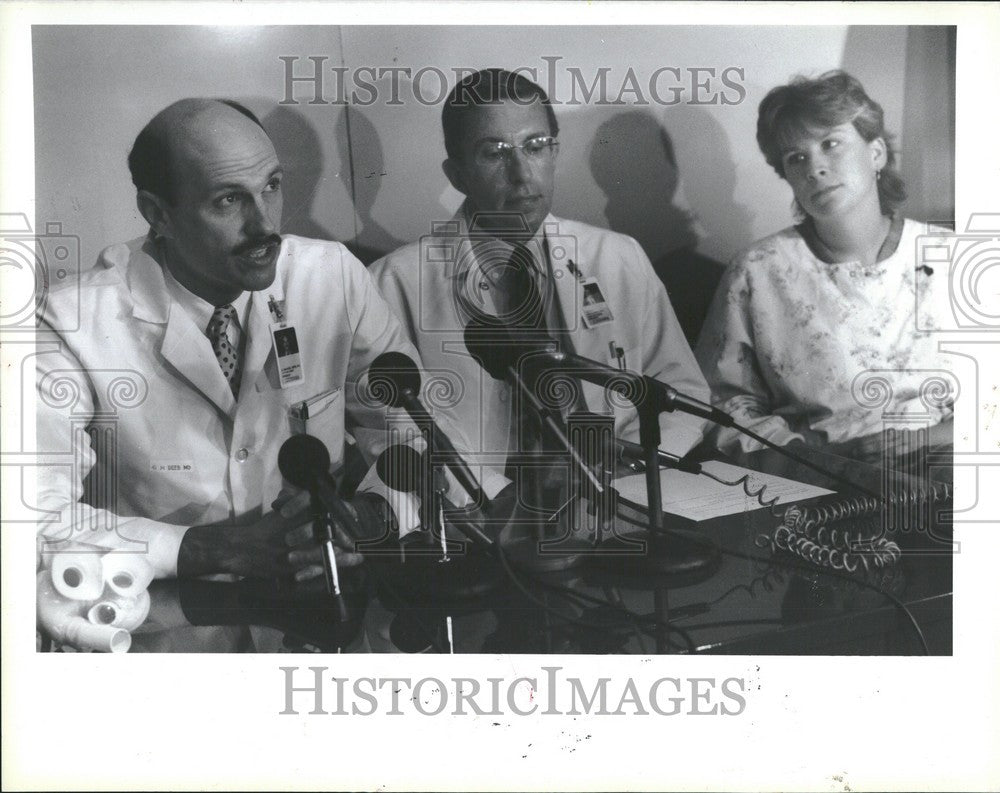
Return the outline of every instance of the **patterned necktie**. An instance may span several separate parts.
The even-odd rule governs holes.
[[[241,364],[237,350],[230,343],[227,332],[230,324],[236,317],[236,311],[233,306],[227,304],[216,308],[208,325],[207,334],[212,344],[213,349],[221,369],[230,385],[234,398],[238,398],[241,375]]]
[[[532,254],[524,244],[518,244],[514,248],[502,273],[499,282],[503,305],[502,312],[510,325],[520,328],[545,330],[545,314],[542,297],[534,276],[534,264]]]
[[[508,326],[521,330],[546,332],[546,307],[535,276],[536,268],[533,255],[526,245],[518,244],[514,248],[496,280],[499,292],[497,308]],[[518,397],[509,449],[513,452],[534,453],[551,451],[552,440],[547,432],[543,431],[534,412]],[[507,477],[519,482],[519,463],[509,454],[506,467]],[[533,476],[540,476],[536,471]]]

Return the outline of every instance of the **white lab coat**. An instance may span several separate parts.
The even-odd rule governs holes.
[[[629,236],[549,215],[542,226],[551,270],[549,280],[567,329],[556,334],[577,355],[652,376],[699,400],[709,401],[709,389],[679,325],[666,292],[638,243]],[[396,311],[431,376],[461,384],[461,393],[450,406],[472,448],[501,468],[508,451],[516,398],[507,382],[492,379],[469,354],[463,340],[463,330],[473,314],[497,314],[489,278],[472,252],[466,218],[461,210],[451,221],[436,224],[431,234],[380,259],[369,268],[391,307]],[[587,411],[614,416],[617,437],[638,441],[638,413],[627,401],[609,395],[599,386],[582,382],[582,395]],[[660,416],[661,449],[678,454],[686,453],[701,440],[704,424],[699,418],[668,412]],[[583,319],[584,284],[596,280],[614,320],[589,328]]]
[[[283,486],[276,457],[281,444],[294,432],[306,431],[324,441],[335,464],[342,458],[346,426],[370,464],[380,451],[414,429],[407,419],[363,397],[368,367],[379,354],[394,349],[420,360],[363,266],[338,243],[287,236],[281,245],[274,284],[251,297],[240,398],[235,401],[205,334],[171,298],[151,240],[141,239],[107,248],[79,283],[49,296],[38,338],[38,448],[44,464],[39,472],[38,507],[49,512],[38,528],[47,552],[58,551],[61,541],[72,540],[118,550],[145,552],[158,577],[175,575],[178,549],[187,527],[221,521],[251,522],[266,511]],[[284,301],[285,317],[296,329],[305,382],[280,389],[269,328],[269,299]],[[417,512],[412,500],[381,487],[372,469],[361,486],[388,496],[404,533],[416,527]],[[291,417],[291,408],[308,399],[311,413],[304,426]],[[498,476],[483,484],[491,496],[507,481]]]

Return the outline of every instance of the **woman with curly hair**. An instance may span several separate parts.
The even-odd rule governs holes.
[[[883,111],[852,75],[836,70],[814,79],[800,78],[770,91],[759,106],[757,141],[768,162],[792,189],[798,223],[760,241],[738,256],[724,274],[699,339],[697,356],[713,392],[715,403],[770,441],[783,445],[794,442],[824,447],[862,459],[882,458],[886,436],[901,450],[913,447],[913,440],[882,434],[883,413],[924,413],[930,429],[918,442],[929,445],[950,444],[954,379],[932,333],[917,330],[917,313],[923,328],[936,326],[948,311],[947,276],[916,263],[917,241],[928,229],[898,212],[906,196],[883,120]],[[716,439],[721,449],[753,451],[757,443],[726,429]],[[872,383],[878,384],[878,399],[872,399]]]

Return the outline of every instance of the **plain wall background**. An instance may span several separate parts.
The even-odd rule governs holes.
[[[950,221],[954,203],[954,29],[941,27],[362,27],[173,27],[37,26],[33,30],[36,150],[36,226],[61,220],[64,233],[79,235],[85,268],[105,246],[145,233],[126,166],[126,155],[139,129],[162,107],[181,96],[231,96],[252,107],[272,135],[287,170],[284,232],[347,241],[365,262],[427,232],[432,221],[449,218],[462,198],[448,185],[439,165],[445,155],[440,129],[440,105],[416,102],[409,79],[400,77],[399,105],[389,105],[389,78],[374,81],[384,92],[371,107],[313,104],[314,85],[294,83],[295,105],[285,105],[285,56],[296,57],[295,74],[312,74],[309,56],[325,57],[324,68],[437,67],[451,77],[453,68],[535,67],[545,76],[545,56],[561,57],[556,68],[557,98],[570,98],[572,66],[590,82],[602,67],[608,67],[609,98],[616,96],[630,66],[645,89],[652,71],[664,66],[744,69],[746,98],[737,105],[562,105],[556,108],[561,128],[555,213],[635,235],[663,275],[673,267],[694,267],[683,284],[700,278],[697,261],[680,264],[670,252],[696,246],[702,262],[726,261],[742,247],[791,223],[791,192],[766,164],[754,141],[757,105],[767,90],[799,73],[814,74],[837,67],[853,72],[885,110],[911,194],[905,213],[920,220]],[[327,70],[323,89],[328,101],[338,98],[335,76]],[[434,99],[438,82],[425,74],[423,97]]]

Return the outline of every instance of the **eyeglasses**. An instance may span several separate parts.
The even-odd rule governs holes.
[[[529,139],[520,145],[514,145],[501,141],[485,142],[476,149],[475,156],[476,160],[484,164],[493,166],[511,162],[514,158],[514,150],[521,150],[529,161],[541,161],[552,156],[559,143],[555,137],[549,136],[540,136]]]

